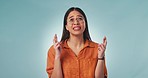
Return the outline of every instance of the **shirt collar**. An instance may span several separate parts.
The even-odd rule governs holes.
[[[95,45],[91,42],[93,41],[87,40],[86,40],[84,45],[84,49],[86,47],[95,47]],[[68,47],[67,42],[68,39],[67,39],[63,41],[61,45],[62,45],[63,48],[65,48],[69,49],[69,45]]]

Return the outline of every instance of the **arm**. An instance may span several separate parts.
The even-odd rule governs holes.
[[[61,69],[61,64],[60,64],[61,62],[60,62],[60,56],[58,56],[56,55],[54,47],[52,46],[50,48],[48,52],[48,57],[47,57],[47,67],[46,70],[48,75],[48,78],[64,78],[62,77],[62,69]],[[58,74],[58,75],[57,74]],[[57,76],[57,77],[56,76]]]
[[[59,42],[58,41],[56,33],[53,40],[54,45],[55,53],[56,51],[55,56],[54,67],[53,72],[51,76],[51,78],[63,78],[62,71],[60,58],[61,52],[61,46]]]
[[[98,60],[95,71],[95,78],[104,78],[105,77],[104,72],[104,70],[105,66],[104,68],[105,64],[104,58],[105,52],[105,51],[107,43],[106,37],[104,37],[103,42],[102,44],[98,44]]]
[[[95,78],[104,78],[104,60],[98,60],[95,72]]]
[[[46,70],[48,74],[48,77],[51,78],[63,78],[62,70],[61,65],[60,57],[61,53],[61,48],[60,44],[62,44],[57,41],[57,37],[55,34],[53,41],[53,46],[49,49],[47,61],[47,66]]]
[[[52,73],[51,78],[63,78],[61,66],[60,56],[56,56],[55,59],[54,64],[54,68]]]

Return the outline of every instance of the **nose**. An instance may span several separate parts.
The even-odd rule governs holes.
[[[79,22],[76,18],[74,21],[74,25],[78,25],[79,23]]]

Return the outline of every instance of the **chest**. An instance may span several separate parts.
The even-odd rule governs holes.
[[[82,59],[74,58],[70,58],[68,59],[64,59],[61,61],[64,78],[94,78],[94,74],[95,72],[94,73],[96,66],[97,62],[97,58],[86,58],[84,59],[80,58]]]
[[[94,71],[96,66],[97,60],[97,50],[94,48],[83,48],[85,49],[78,50],[72,49],[74,50],[70,49],[64,49],[62,50],[61,59],[62,68],[63,72],[64,78],[80,78],[78,77],[83,78],[93,78],[94,76]],[[74,52],[74,51],[79,51],[79,54],[78,52],[77,57]]]

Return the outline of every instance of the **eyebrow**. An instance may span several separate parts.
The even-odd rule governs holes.
[[[69,19],[73,17],[75,16],[71,16],[70,18],[69,16]]]
[[[78,15],[76,16],[83,17],[82,15]],[[69,16],[69,19],[73,17],[75,16],[71,16],[70,18]]]
[[[82,15],[78,15],[76,16],[83,17]]]

